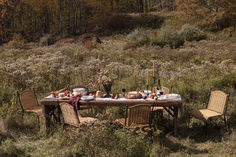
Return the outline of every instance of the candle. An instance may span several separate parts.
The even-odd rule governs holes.
[[[153,60],[153,77],[155,77],[155,64]]]
[[[149,72],[147,70],[147,80],[146,81],[148,86],[149,84]]]

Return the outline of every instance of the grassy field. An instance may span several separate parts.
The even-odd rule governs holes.
[[[185,21],[176,22],[172,14],[163,16],[165,20],[160,28],[138,28],[127,33],[101,37],[101,45],[93,40],[82,45],[77,42],[73,43],[55,44],[48,46],[40,46],[36,43],[21,44],[17,41],[6,44],[0,47],[0,76],[1,80],[0,87],[0,114],[2,122],[0,136],[0,156],[153,156],[215,156],[236,156],[236,110],[235,106],[236,72],[236,35],[229,37],[221,32],[212,34],[198,29],[192,24],[185,29]],[[37,122],[36,117],[29,115],[25,116],[23,123],[20,119],[20,107],[15,94],[17,90],[35,87],[39,99],[48,95],[49,91],[55,91],[68,85],[86,85],[91,90],[98,90],[102,86],[97,84],[97,70],[98,55],[100,59],[102,72],[106,70],[109,71],[110,76],[115,78],[112,88],[112,93],[120,92],[124,86],[127,91],[145,89],[147,71],[152,72],[152,61],[156,66],[156,77],[160,78],[161,84],[169,87],[173,86],[173,93],[179,93],[183,100],[183,111],[180,115],[179,137],[174,137],[172,119],[164,111],[164,116],[154,129],[145,134],[140,132],[124,128],[113,120],[124,116],[124,109],[115,107],[103,109],[94,108],[94,113],[81,112],[85,115],[89,115],[100,119],[93,125],[84,125],[77,129],[70,127],[63,131],[60,124],[54,123],[50,134],[46,134],[36,127]],[[189,128],[187,125],[188,111],[195,108],[203,108],[207,102],[208,93],[210,88],[223,90],[231,93],[227,114],[227,118],[230,125],[230,131],[227,133],[222,119],[215,119],[210,122],[207,137],[204,131],[204,124],[196,119],[191,119]],[[196,31],[194,35],[188,34],[188,29]],[[189,38],[180,35],[186,33]],[[41,127],[45,126],[41,122]]]

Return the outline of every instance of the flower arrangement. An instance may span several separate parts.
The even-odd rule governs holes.
[[[98,74],[98,84],[107,85],[112,84],[115,79],[117,79],[117,76],[109,70],[107,69],[102,69]]]
[[[111,68],[110,70],[108,69],[105,69],[101,70],[98,74],[98,84],[102,84],[107,94],[106,93],[105,97],[110,97],[112,96],[108,93],[110,93],[113,82],[117,77],[114,73],[113,74]]]

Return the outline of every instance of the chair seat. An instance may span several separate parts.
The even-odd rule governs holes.
[[[27,112],[31,112],[35,113],[39,115],[42,115],[42,107],[38,106],[36,106],[30,109],[26,109],[23,111]]]
[[[206,122],[209,118],[223,115],[219,113],[208,109],[201,109],[199,110],[192,110],[190,113],[192,116],[196,118]]]
[[[79,116],[80,123],[92,123],[96,121],[97,119],[98,118],[87,117],[83,117]]]
[[[153,111],[163,110],[165,108],[161,107],[153,107]]]

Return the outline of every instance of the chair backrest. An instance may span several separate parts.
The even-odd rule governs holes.
[[[129,108],[127,126],[130,126],[132,124],[149,124],[150,122],[150,117],[151,107],[150,105],[142,104],[140,105],[136,105]]]
[[[20,98],[19,97],[22,106],[21,107],[25,110],[31,109],[35,107],[36,106],[38,106],[38,104],[36,96],[34,92],[30,90],[26,90],[24,91],[19,94]]]
[[[74,126],[78,127],[80,122],[78,116],[76,109],[71,105],[65,102],[61,103],[60,102],[60,106],[62,113],[64,121],[64,123]]]
[[[211,91],[210,97],[209,100],[207,109],[217,112],[221,114],[224,114],[226,104],[227,104],[228,95],[221,91],[217,90],[215,91]]]
[[[166,86],[161,86],[161,87],[163,90],[164,94],[169,94],[170,92],[169,88],[165,87]]]

